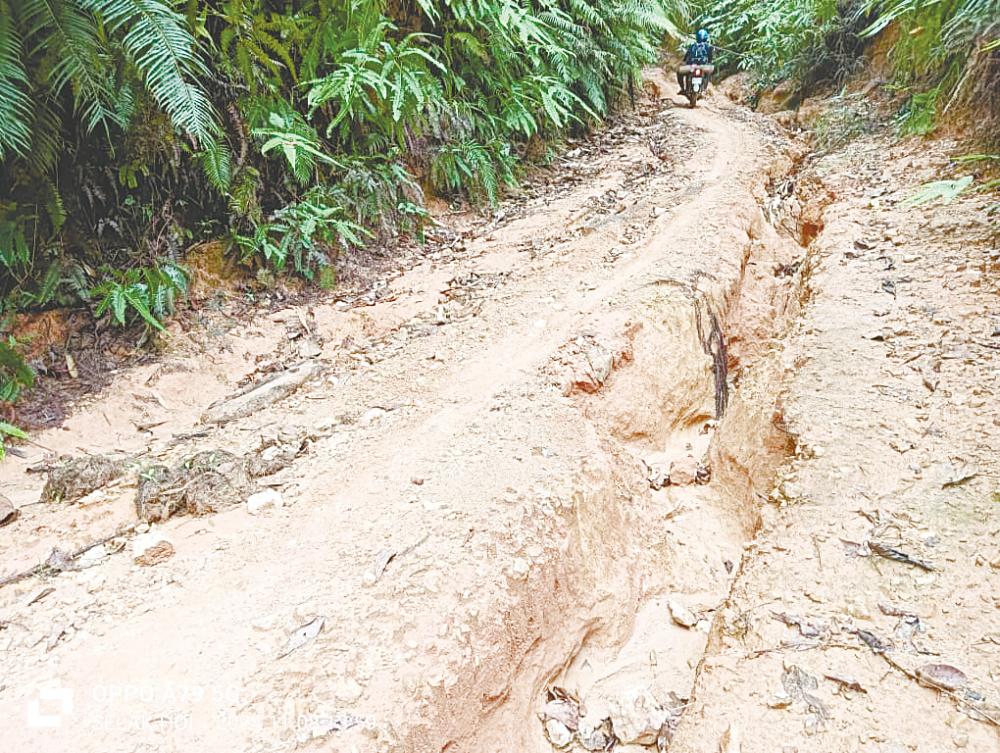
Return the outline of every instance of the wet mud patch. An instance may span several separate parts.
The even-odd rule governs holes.
[[[126,456],[104,455],[89,455],[76,458],[65,458],[48,469],[48,478],[42,492],[40,501],[47,503],[55,503],[72,504],[121,477],[129,470],[131,458]]]
[[[239,504],[251,490],[251,479],[244,459],[224,450],[207,450],[185,459],[173,467],[156,465],[141,471],[136,500],[136,514],[140,520],[148,523],[164,521],[176,514],[204,515],[218,512]]]

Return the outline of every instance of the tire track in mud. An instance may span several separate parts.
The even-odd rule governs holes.
[[[708,463],[713,480],[704,487],[681,486],[650,493],[652,505],[631,525],[669,530],[664,538],[642,537],[650,548],[673,552],[663,568],[644,571],[639,592],[621,594],[581,617],[570,652],[548,667],[538,658],[535,673],[519,679],[531,692],[497,710],[498,728],[476,737],[467,750],[493,750],[516,731],[517,724],[538,717],[545,730],[525,750],[547,751],[552,747],[579,750],[666,750],[688,705],[707,650],[720,626],[718,618],[745,563],[744,551],[760,526],[757,511],[763,491],[769,491],[776,471],[794,451],[795,443],[784,424],[778,401],[783,375],[773,347],[794,321],[804,300],[801,273],[807,250],[799,244],[797,206],[782,206],[789,196],[761,195],[744,231],[740,273],[728,290],[699,289],[700,280],[680,294],[688,303],[670,311],[675,326],[650,325],[663,310],[663,300],[644,305],[641,328],[631,319],[628,368],[639,371],[638,380],[657,383],[654,373],[668,369],[665,359],[702,361],[700,393],[693,405],[675,402],[678,395],[690,399],[693,390],[677,390],[678,379],[657,393],[665,400],[658,430],[622,426],[621,417],[594,407],[594,402],[629,404],[634,384],[609,380],[596,395],[579,397],[580,408],[605,436],[606,451],[628,467],[638,460],[651,469],[650,450],[667,448],[666,456],[692,451]],[[637,340],[663,338],[686,328],[694,337],[671,342],[666,353]],[[767,183],[794,181],[795,165],[788,161],[785,171]],[[728,368],[736,369],[736,384],[730,407]],[[726,344],[738,340],[737,359],[727,356]],[[649,405],[626,416],[650,414]],[[636,556],[653,557],[649,548]],[[780,217],[784,228],[771,224]]]

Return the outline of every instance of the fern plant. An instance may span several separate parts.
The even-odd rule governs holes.
[[[235,240],[242,252],[244,261],[259,255],[276,270],[282,271],[291,260],[294,271],[312,280],[318,271],[330,266],[338,248],[347,250],[362,243],[367,231],[347,218],[343,209],[329,190],[317,187],[307,192],[301,200],[277,210],[268,222],[256,226],[252,235],[237,235]]]
[[[35,373],[24,359],[19,349],[19,342],[11,335],[0,337],[0,408],[5,404],[10,405],[17,401],[22,392],[34,385]],[[6,456],[6,443],[9,438],[27,439],[26,433],[18,427],[4,420],[0,420],[0,461]]]
[[[242,257],[313,277],[341,254],[377,235],[382,240],[421,229],[428,220],[422,188],[493,203],[516,178],[527,140],[557,142],[570,131],[586,129],[632,92],[642,66],[655,60],[664,35],[676,35],[687,6],[680,0],[423,0],[403,5],[377,0],[290,0],[0,0],[0,272],[0,306],[39,307],[73,298],[96,302],[95,312],[119,324],[141,321],[154,328],[169,306],[157,310],[158,296],[179,294],[183,287],[160,278],[150,259],[178,259],[186,243],[226,235],[236,239]]]
[[[122,326],[132,323],[137,318],[155,330],[164,331],[162,320],[173,313],[178,297],[187,293],[189,274],[182,266],[172,263],[165,263],[155,267],[135,268],[124,270],[106,270],[108,276],[88,293],[96,301],[95,316],[100,317],[108,315],[115,324]]]
[[[65,92],[71,94],[72,110],[64,114],[79,116],[88,130],[120,128],[128,124],[130,88],[121,84],[119,65],[124,62],[136,72],[142,84],[178,129],[201,141],[211,141],[218,129],[214,111],[198,80],[208,69],[182,16],[175,11],[172,3],[164,0],[19,0],[15,3],[5,0],[0,5],[0,89],[5,93],[5,106],[0,109],[0,159],[12,153],[25,158],[38,138],[31,133],[38,124],[40,101],[59,102]]]
[[[514,184],[514,160],[508,145],[495,140],[487,144],[482,144],[472,139],[441,146],[431,165],[430,177],[433,184],[444,191],[457,192],[463,189],[484,198],[492,204],[496,204],[501,186]]]
[[[0,403],[14,403],[24,390],[33,386],[35,379],[34,372],[21,355],[18,342],[11,334],[4,338],[0,337]]]

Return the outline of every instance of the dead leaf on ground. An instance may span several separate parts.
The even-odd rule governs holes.
[[[428,540],[430,534],[426,534],[417,541],[409,546],[399,550],[388,548],[382,550],[376,554],[371,571],[364,576],[364,581],[365,585],[373,585],[382,575],[390,562],[407,555]]]
[[[742,749],[741,729],[735,724],[730,724],[720,739],[718,749],[718,753],[741,753]]]
[[[870,551],[884,558],[914,566],[932,573],[936,569],[932,564],[914,557],[896,548],[876,541],[867,542]]]
[[[821,623],[814,623],[798,615],[780,612],[772,612],[772,616],[777,620],[790,627],[797,628],[800,634],[804,637],[815,637],[819,636],[826,626]]]
[[[381,576],[390,562],[395,558],[398,552],[394,549],[384,549],[376,554],[371,571],[366,575],[364,580],[367,585],[373,585]]]
[[[930,663],[918,668],[915,673],[918,680],[926,686],[951,691],[959,690],[967,684],[968,679],[962,671],[951,665],[939,663]]]
[[[311,621],[295,630],[290,637],[283,651],[279,654],[278,658],[282,658],[305,645],[317,637],[322,630],[325,621],[323,617],[316,617]]]
[[[40,601],[55,591],[54,587],[46,587],[34,595],[26,604],[26,606],[30,606]]]
[[[878,636],[871,632],[863,629],[859,629],[854,632],[863,642],[877,654],[882,654],[890,647],[881,640]]]
[[[863,693],[867,693],[867,691],[854,677],[827,673],[823,675],[826,679],[830,680],[847,689]]]
[[[886,616],[905,617],[913,617],[917,616],[915,612],[903,608],[892,604],[888,604],[880,602],[878,605],[880,611]]]

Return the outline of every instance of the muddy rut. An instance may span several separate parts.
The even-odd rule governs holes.
[[[777,346],[799,319],[810,292],[810,246],[832,197],[795,190],[802,151],[771,123],[717,97],[695,112],[653,95],[631,117],[563,157],[564,178],[503,210],[489,226],[463,234],[447,227],[411,268],[386,281],[365,309],[332,304],[281,313],[226,336],[209,369],[191,372],[201,356],[178,354],[175,369],[125,375],[69,429],[37,438],[58,451],[118,452],[123,471],[75,503],[35,504],[42,480],[7,467],[2,482],[23,510],[2,550],[6,572],[26,572],[57,547],[72,554],[106,538],[100,549],[43,569],[0,590],[6,650],[0,699],[10,718],[30,717],[4,732],[9,750],[156,751],[549,751],[553,746],[589,750],[716,749],[715,738],[701,748],[689,710],[705,695],[706,657],[729,626],[733,587],[743,582],[777,471],[802,452],[783,411],[789,369]],[[240,483],[189,490],[184,476],[207,451],[218,469],[238,465]],[[138,436],[121,428],[115,412],[138,391],[161,422]],[[285,352],[282,375],[258,389],[248,362],[270,351]],[[170,511],[136,520],[136,502],[157,478]],[[168,542],[137,564],[137,535]],[[234,382],[245,375],[251,384],[234,400]]]

